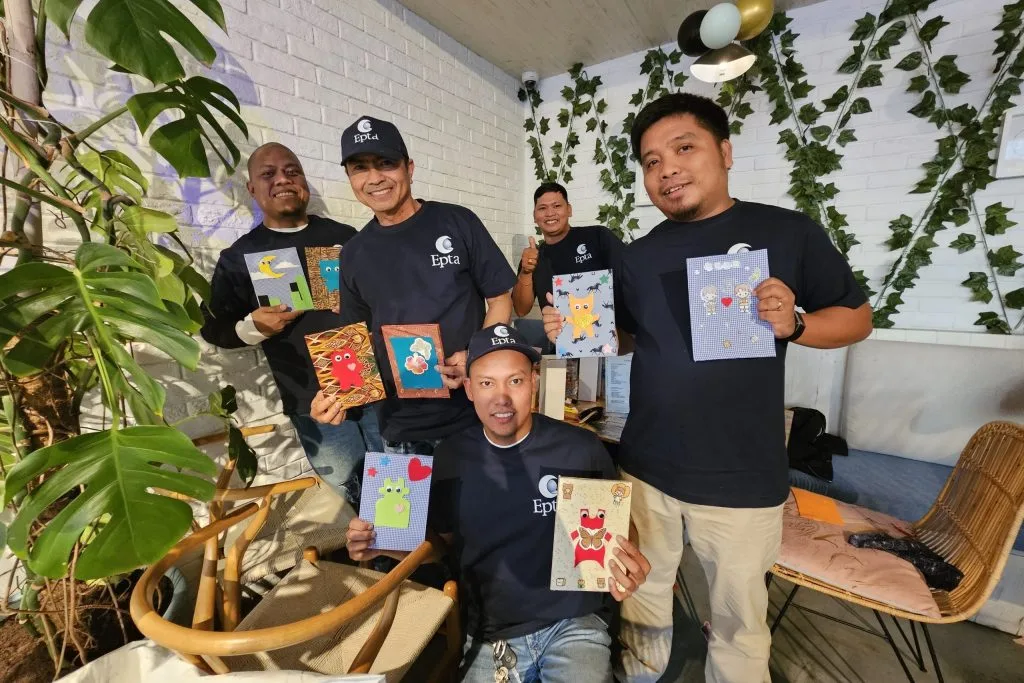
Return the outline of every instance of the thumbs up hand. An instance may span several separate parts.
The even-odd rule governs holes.
[[[521,272],[527,274],[532,273],[535,269],[539,252],[535,238],[531,236],[529,239],[529,246],[523,250],[521,261]]]

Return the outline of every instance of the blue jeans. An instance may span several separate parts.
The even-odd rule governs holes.
[[[432,456],[435,449],[441,440],[426,440],[407,442],[397,442],[387,441],[383,442],[383,448],[385,453],[409,455],[421,455]]]
[[[563,620],[530,634],[505,641],[515,654],[517,659],[514,669],[509,671],[508,683],[612,683],[612,674],[610,645],[611,641],[606,624],[597,615],[591,615]],[[496,667],[491,643],[484,643],[467,636],[462,669],[462,683],[494,683]]]
[[[378,427],[376,411],[371,405],[363,408],[360,419],[347,419],[338,425],[320,424],[307,414],[295,414],[289,416],[295,427],[309,463],[321,478],[334,488],[358,510],[362,475],[362,468],[366,452],[382,452],[383,444]]]

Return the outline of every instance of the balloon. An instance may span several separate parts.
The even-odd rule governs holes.
[[[681,50],[685,55],[693,57],[698,57],[707,51],[708,47],[701,41],[700,32],[700,28],[703,20],[708,10],[699,10],[688,15],[681,24],[678,31],[678,44]]]
[[[728,2],[723,2],[709,9],[700,26],[700,39],[710,50],[718,49],[726,46],[735,38],[740,28],[741,16],[737,6]]]
[[[740,28],[736,39],[742,41],[750,40],[760,34],[770,24],[774,11],[774,5],[773,0],[736,0],[736,4],[741,16]]]

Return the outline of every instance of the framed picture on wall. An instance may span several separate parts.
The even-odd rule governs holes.
[[[999,151],[996,163],[995,175],[996,179],[1024,176],[1024,115],[1013,108],[1004,114]]]

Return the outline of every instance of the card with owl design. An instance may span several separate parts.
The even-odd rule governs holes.
[[[769,276],[767,249],[751,251],[686,259],[693,358],[698,361],[777,356],[772,325],[759,319],[758,300],[753,291]]]
[[[613,580],[609,560],[614,556],[613,550],[618,547],[617,536],[628,538],[632,484],[626,481],[563,477],[559,477],[558,482],[550,590],[606,592],[610,590],[609,582]]]
[[[268,250],[244,255],[249,276],[252,282],[259,307],[286,304],[290,310],[312,310],[314,305],[307,280],[296,247],[282,249]]]
[[[327,396],[334,396],[345,409],[379,401],[385,398],[384,386],[375,360],[370,333],[365,323],[360,322],[341,328],[333,329],[305,336],[305,340],[320,387]]]
[[[381,329],[395,384],[397,397],[402,398],[450,398],[450,393],[443,381],[443,377],[436,367],[444,362],[444,351],[441,339],[439,324],[411,324],[409,325],[383,325]]]
[[[377,535],[370,547],[381,550],[414,551],[423,541],[425,536],[433,462],[432,456],[413,456],[367,452],[365,457],[359,513],[360,518],[373,524]]]
[[[570,358],[618,355],[618,344],[615,328],[613,277],[611,270],[600,270],[574,274],[556,275],[552,278],[554,305],[567,320],[556,341],[556,352],[559,358]]]
[[[339,305],[340,273],[339,259],[340,255],[340,246],[332,247],[305,247],[306,267],[309,278],[309,286],[314,306],[318,310],[329,310]]]

